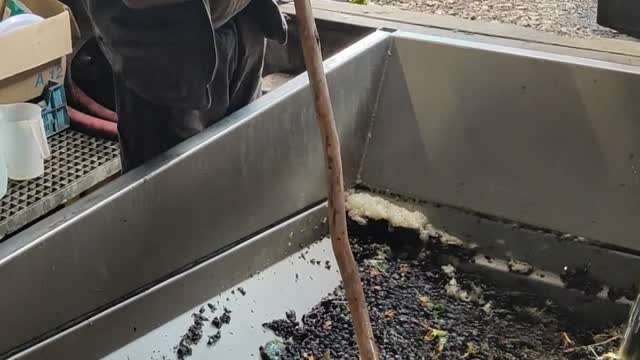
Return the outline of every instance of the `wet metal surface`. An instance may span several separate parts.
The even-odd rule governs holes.
[[[187,359],[199,360],[212,359],[259,359],[258,348],[274,338],[273,332],[262,328],[261,324],[283,316],[288,310],[294,310],[300,315],[308,312],[317,301],[339,285],[339,276],[329,240],[325,239],[276,264],[253,277],[239,283],[234,287],[214,297],[140,338],[103,358],[105,360],[146,359],[160,359],[165,356],[171,359],[175,358],[175,345],[193,322],[192,314],[196,312],[203,306],[206,310],[204,315],[213,318],[206,303],[210,303],[217,307],[216,316],[221,316],[224,306],[231,310],[231,324],[222,326],[220,340],[215,346],[207,347],[207,335],[214,335],[217,331],[211,324],[204,324],[204,338],[198,345],[193,347],[193,355]],[[332,270],[328,270],[321,266],[310,264],[309,259],[317,259],[323,263],[328,260],[332,263]],[[244,297],[238,290],[241,286],[247,292]],[[306,261],[300,257],[300,253],[305,253]]]
[[[232,311],[230,325],[223,327],[222,338],[214,350],[219,351],[233,347],[246,334],[261,335],[256,341],[262,341],[268,334],[262,334],[259,325],[263,318],[280,316],[291,307],[302,312],[338,284],[339,276],[334,265],[330,271],[322,266],[309,264],[312,258],[334,261],[328,240],[314,245],[304,259],[294,254],[321,239],[326,232],[325,226],[326,206],[320,205],[289,220],[247,241],[139,294],[124,302],[90,318],[31,348],[12,357],[20,360],[77,359],[122,358],[138,359],[137,354],[171,353],[175,356],[174,348],[192,323],[191,314],[205,305],[205,315],[212,319],[207,305],[210,301],[218,310],[216,316],[220,316],[225,305]],[[213,328],[207,324],[204,335],[214,335]],[[253,351],[257,350],[241,346],[238,351]],[[238,289],[240,285],[247,294],[243,297]],[[201,346],[203,351],[207,340],[205,336]],[[115,350],[122,348],[126,349],[124,353]],[[230,330],[235,336],[226,333]]]

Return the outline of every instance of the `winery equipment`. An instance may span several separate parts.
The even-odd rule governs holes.
[[[516,258],[554,275],[566,269],[587,267],[590,278],[605,285],[615,301],[567,289],[552,276],[527,283],[530,288],[571,305],[597,322],[625,318],[637,290],[634,275],[640,271],[637,216],[640,212],[639,161],[640,106],[633,96],[640,90],[640,73],[635,67],[506,47],[381,29],[325,62],[341,140],[347,186],[377,190],[419,201],[417,205],[436,224],[475,244],[485,253],[495,259]],[[298,77],[195,137],[76,203],[0,244],[0,281],[8,296],[0,296],[0,354],[18,359],[71,358],[161,358],[170,355],[192,312],[214,299],[234,302],[234,336],[195,357],[249,358],[268,337],[260,328],[261,322],[280,316],[289,308],[304,312],[339,282],[336,272],[318,273],[297,260],[296,252],[322,237],[325,190],[322,150],[306,76]],[[331,262],[326,240],[311,249],[319,260]],[[474,271],[487,271],[508,282],[510,274],[480,263]],[[230,295],[240,284],[247,292],[247,296]]]

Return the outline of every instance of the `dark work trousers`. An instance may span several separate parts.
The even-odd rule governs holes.
[[[203,130],[220,119],[244,106],[259,96],[261,92],[261,78],[264,59],[265,41],[264,33],[249,16],[244,12],[237,15],[224,25],[216,29],[214,34],[218,57],[213,79],[210,85],[211,105],[206,109],[193,109],[153,103],[127,86],[123,74],[114,72],[115,84],[116,107],[119,119],[118,129],[120,138],[121,156],[123,172],[127,172]],[[189,66],[189,64],[180,64],[180,66]]]

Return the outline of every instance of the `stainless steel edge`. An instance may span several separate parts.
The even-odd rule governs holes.
[[[100,359],[114,353],[130,344],[135,344],[131,354],[126,354],[132,358],[149,358],[149,356],[133,355],[145,351],[150,353],[161,351],[170,358],[175,358],[173,349],[192,321],[191,314],[203,306],[209,319],[213,317],[206,304],[213,303],[221,313],[223,305],[232,309],[232,325],[241,324],[236,333],[255,331],[248,327],[260,326],[259,318],[266,316],[283,316],[286,308],[294,308],[304,294],[294,298],[287,292],[269,292],[269,287],[278,288],[278,284],[272,283],[266,287],[268,293],[259,287],[244,285],[245,296],[235,290],[232,295],[229,289],[250,278],[261,278],[263,284],[272,280],[293,290],[293,283],[314,283],[306,279],[307,269],[286,263],[286,273],[273,277],[271,266],[317,241],[326,233],[325,218],[327,205],[323,204],[299,215],[188,271],[166,281],[11,358],[24,360],[49,359]],[[184,325],[165,330],[160,341],[154,342],[153,350],[137,345],[145,343],[144,338],[153,337],[156,330],[179,318],[183,318]],[[328,278],[325,289],[316,282],[317,287],[327,292],[337,285],[339,276],[334,272],[322,271],[317,274]],[[246,346],[254,339],[244,338],[244,346],[234,346],[236,352],[245,352],[245,357],[234,357],[227,354],[227,358],[247,358],[248,351],[257,352],[259,342],[250,351]],[[253,311],[265,302],[279,313],[269,314]],[[216,333],[212,326],[206,324],[204,328],[205,335]],[[220,343],[220,347],[226,347],[225,342],[231,341],[225,327],[224,341]],[[306,278],[295,280],[297,271]],[[206,353],[209,359],[215,354],[209,349]],[[111,358],[126,358],[113,354]],[[332,256],[330,250],[327,255]]]
[[[0,354],[18,350],[34,338],[50,335],[62,326],[103,307],[118,301],[132,292],[322,200],[325,196],[324,160],[307,79],[302,76],[251,104],[200,134],[174,148],[142,167],[118,179],[103,189],[35,225],[0,245],[0,317],[3,325],[0,329]],[[346,178],[349,184],[355,180],[368,128],[390,41],[389,33],[379,32],[369,36],[325,62],[343,149]]]
[[[393,38],[402,42],[407,41],[427,42],[433,44],[443,45],[448,47],[457,48],[473,49],[478,50],[506,55],[512,55],[547,61],[561,62],[571,65],[577,65],[608,70],[612,70],[623,71],[636,74],[639,72],[638,67],[632,64],[613,62],[592,58],[568,55],[560,53],[544,51],[519,47],[515,45],[510,46],[493,43],[483,42],[457,38],[440,36],[414,32],[400,31],[396,31]]]
[[[636,67],[493,45],[399,32],[394,35],[392,54],[385,79],[361,176],[362,181],[372,187],[536,226],[579,235],[620,247],[639,250],[640,180],[640,106],[636,94],[640,93],[640,71]]]

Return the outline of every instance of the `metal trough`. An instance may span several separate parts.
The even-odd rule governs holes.
[[[0,357],[20,359],[158,359],[175,357],[173,348],[190,322],[190,313],[209,302],[225,304],[237,316],[223,339],[214,349],[196,348],[193,359],[215,358],[236,359],[258,358],[257,347],[271,337],[260,328],[261,322],[281,316],[287,308],[303,312],[339,283],[338,273],[317,274],[294,254],[322,237],[325,190],[321,145],[306,77],[299,77],[150,163],[0,245],[0,319]],[[378,31],[325,62],[343,148],[347,184],[406,196],[420,202],[409,205],[423,210],[434,224],[480,246],[483,252],[498,258],[517,258],[554,274],[565,267],[589,264],[595,279],[632,295],[640,267],[637,217],[640,213],[640,140],[640,104],[632,98],[640,91],[640,73],[636,68],[537,52],[399,32]],[[624,317],[625,306],[571,292],[550,281],[530,283],[532,289],[577,302],[585,308],[601,307],[600,317]],[[316,259],[334,261],[326,240],[311,246]],[[231,291],[241,285],[248,291],[246,297]]]

